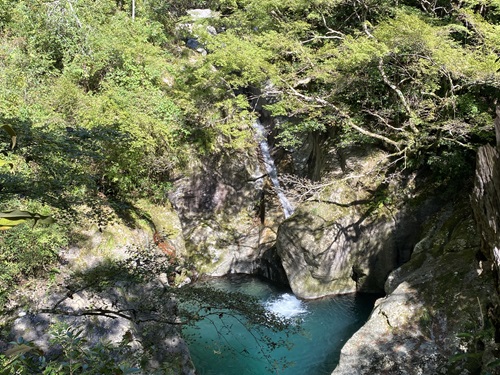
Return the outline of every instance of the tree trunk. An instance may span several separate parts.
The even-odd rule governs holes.
[[[482,247],[482,251],[486,258],[494,263],[494,268],[497,273],[500,268],[500,106],[496,107],[497,116],[495,120],[496,142],[496,147],[489,145],[485,145],[478,150],[475,181],[471,200],[475,218],[481,237]]]

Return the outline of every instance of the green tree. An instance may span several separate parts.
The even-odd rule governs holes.
[[[451,154],[464,154],[491,139],[495,100],[498,96],[500,85],[498,53],[498,4],[491,2],[484,6],[473,2],[454,7],[443,7],[437,2],[433,8],[411,4],[394,7],[387,1],[345,3],[334,1],[305,2],[300,0],[284,2],[271,1],[259,2],[250,1],[238,2],[221,2],[220,11],[227,16],[212,20],[201,20],[196,34],[210,52],[205,58],[200,57],[191,65],[185,80],[190,89],[191,101],[198,112],[227,123],[249,109],[234,104],[241,101],[237,93],[249,87],[266,88],[264,94],[272,104],[267,107],[276,115],[294,119],[281,125],[282,138],[290,145],[294,143],[294,136],[304,132],[333,129],[340,142],[350,139],[356,142],[370,142],[387,149],[403,168],[410,166],[437,165]],[[215,35],[203,31],[208,21],[227,31]],[[207,111],[197,102],[226,103],[224,107],[213,105]],[[221,111],[229,102],[233,104],[235,111]]]

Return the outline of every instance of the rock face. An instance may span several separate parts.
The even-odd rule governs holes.
[[[49,355],[52,349],[49,344],[51,326],[63,323],[75,329],[82,329],[85,338],[91,346],[103,341],[118,345],[126,339],[130,362],[140,363],[147,374],[162,374],[169,373],[192,375],[196,372],[191,361],[188,348],[182,338],[177,323],[177,305],[165,290],[169,277],[170,262],[152,241],[154,232],[167,233],[170,246],[175,247],[177,257],[182,257],[185,251],[179,221],[175,213],[168,208],[155,206],[146,202],[136,202],[134,225],[124,225],[122,221],[110,226],[101,231],[96,228],[90,228],[80,234],[82,241],[79,246],[75,245],[60,254],[60,265],[54,280],[47,286],[46,280],[37,280],[38,285],[33,282],[13,295],[8,309],[15,315],[13,320],[4,321],[8,316],[2,317],[2,324],[11,327],[10,339],[21,337],[32,342]]]
[[[240,151],[236,154],[213,155],[210,159],[203,160],[191,168],[190,174],[178,179],[170,196],[170,200],[181,218],[187,251],[199,272],[213,276],[221,276],[230,273],[259,273],[261,256],[273,246],[276,237],[277,219],[282,217],[281,208],[270,186],[266,181],[266,173],[259,161],[257,143],[254,148],[248,149],[246,153]],[[267,268],[273,265],[266,264],[266,272],[272,272]]]
[[[390,274],[385,287],[387,296],[377,302],[369,320],[343,347],[339,364],[333,375],[368,374],[500,374],[498,365],[500,334],[498,283],[498,271],[500,263],[500,144],[500,108],[498,108],[495,123],[497,138],[497,147],[486,145],[478,150],[474,188],[471,198],[472,210],[465,199],[451,204],[427,223],[421,239],[415,247],[410,261]]]
[[[450,208],[439,213],[427,227],[426,234],[416,246],[410,261],[390,274],[386,284],[387,297],[378,300],[369,320],[343,347],[339,364],[333,375],[372,374],[479,374],[482,365],[493,361],[496,348],[494,337],[488,318],[498,301],[494,286],[492,272],[475,258],[479,250],[479,242],[470,210],[465,202],[461,209],[454,211]]]
[[[83,336],[90,346],[105,342],[109,342],[116,346],[128,341],[126,351],[128,355],[127,360],[141,364],[142,369],[149,374],[159,374],[172,373],[186,375],[194,375],[195,371],[187,345],[182,338],[179,327],[166,321],[175,322],[176,304],[167,298],[161,299],[161,304],[152,302],[154,297],[161,294],[163,287],[160,281],[140,284],[135,281],[116,280],[114,284],[98,292],[87,290],[78,291],[68,298],[68,290],[52,290],[51,294],[37,300],[37,306],[31,306],[29,311],[20,310],[18,318],[13,322],[11,333],[12,337],[21,337],[32,342],[51,357],[53,348],[48,346],[52,327],[64,324],[75,330],[83,329]],[[106,272],[101,268],[99,273]]]
[[[278,234],[277,247],[294,294],[302,298],[316,298],[331,294],[351,293],[358,290],[358,282],[369,277],[377,280],[365,289],[379,291],[387,275],[397,264],[397,255],[391,250],[384,252],[380,250],[390,246],[390,237],[395,227],[394,221],[377,222],[371,218],[363,219],[356,207],[345,207],[323,203],[308,203],[300,207],[294,216],[280,226]]]
[[[322,191],[318,200],[309,200],[299,206],[293,216],[281,224],[278,231],[277,248],[293,291],[298,296],[304,298],[316,298],[332,294],[350,293],[355,291],[370,292],[383,292],[384,282],[390,272],[409,259],[413,245],[416,243],[422,222],[437,209],[438,205],[431,199],[421,201],[418,207],[409,207],[402,204],[405,198],[402,194],[413,195],[412,188],[407,185],[405,193],[399,184],[388,184],[377,174],[375,166],[386,156],[379,152],[358,151],[353,153],[343,162],[351,167],[347,174],[340,168],[335,176],[329,178],[326,189]],[[401,201],[399,205],[386,200],[391,196],[398,196]]]
[[[486,144],[478,150],[476,173],[475,184],[471,199],[475,217],[481,238],[482,244],[482,252],[486,258],[494,262],[494,266],[497,271],[500,269],[500,156],[499,149]],[[500,123],[500,117],[496,119]]]

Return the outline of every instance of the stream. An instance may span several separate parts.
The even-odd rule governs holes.
[[[273,374],[296,375],[317,375],[330,374],[337,365],[342,346],[367,320],[377,296],[371,295],[346,295],[306,301],[297,299],[288,288],[272,284],[267,280],[244,275],[232,275],[227,277],[210,280],[208,285],[228,291],[236,291],[256,297],[263,303],[266,309],[287,318],[298,319],[300,323],[300,332],[291,334],[288,338],[284,333],[266,333],[275,343],[285,339],[287,346],[278,346],[274,351],[258,340],[259,336],[243,324],[239,317],[232,318],[203,320],[183,330],[198,375],[242,375],[251,374],[260,375]]]

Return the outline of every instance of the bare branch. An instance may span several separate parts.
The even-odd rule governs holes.
[[[401,150],[399,142],[396,142],[384,136],[378,135],[380,134],[373,133],[357,125],[349,119],[347,124],[359,132],[365,135],[382,141],[392,145],[399,151]]]
[[[89,309],[80,311],[70,311],[58,309],[40,309],[39,312],[44,313],[59,315],[72,316],[101,316],[112,319],[121,318],[137,323],[145,322],[150,321],[156,321],[156,322],[174,325],[182,325],[188,323],[178,320],[168,320],[163,318],[159,318],[137,319],[133,316],[136,311],[133,309],[113,310],[98,308],[93,309]]]
[[[82,28],[82,25],[76,13],[70,0],[67,0],[67,2],[74,17],[76,21],[79,28]]]
[[[366,33],[369,38],[374,38],[374,37],[371,33],[368,28],[368,24],[365,20],[364,22],[362,22],[363,29],[365,33]]]
[[[404,131],[404,129],[395,127],[389,124],[388,120],[377,113],[366,109],[364,109],[363,112],[365,112],[379,119],[385,125],[391,129],[398,131]]]
[[[322,15],[322,20],[325,27],[326,28],[330,31],[327,32],[327,34],[336,34],[343,37],[345,36],[345,34],[339,31],[333,29],[328,26],[325,18],[323,14]]]
[[[345,38],[344,37],[335,35],[315,35],[307,40],[301,41],[301,44],[305,44],[318,39],[337,39],[341,40]]]
[[[337,181],[332,181],[328,183],[321,183],[313,181],[307,178],[303,178],[295,175],[285,174],[280,176],[280,180],[282,181],[284,185],[292,187],[287,189],[287,195],[296,201],[301,202],[305,201],[310,198],[317,196],[323,192],[325,188],[334,184]]]
[[[411,129],[415,134],[419,132],[415,126],[412,121],[414,114],[407,102],[405,97],[401,90],[393,83],[389,79],[386,74],[384,70],[383,62],[383,58],[380,57],[378,66],[379,72],[380,72],[384,82],[387,85],[396,92],[396,93],[404,107],[408,115],[410,116],[409,125]]]
[[[462,147],[472,150],[474,150],[474,147],[471,145],[466,144],[454,138],[442,137],[442,139],[448,141],[448,142],[457,144],[461,146]]]
[[[319,39],[335,39],[342,40],[345,38],[345,34],[337,30],[335,30],[329,27],[323,14],[322,13],[322,18],[324,27],[328,30],[325,35],[314,35],[309,39],[302,41],[301,40],[301,44],[305,44],[312,41]]]
[[[329,107],[339,114],[348,124],[348,125],[364,135],[380,140],[395,147],[400,152],[400,143],[379,134],[374,133],[367,130],[359,126],[352,121],[349,115],[345,113],[333,104],[329,102],[322,98],[309,96],[303,94],[299,92],[287,83],[282,80],[289,88],[292,94],[293,95],[302,99],[307,102],[315,102],[320,104],[325,107]]]

